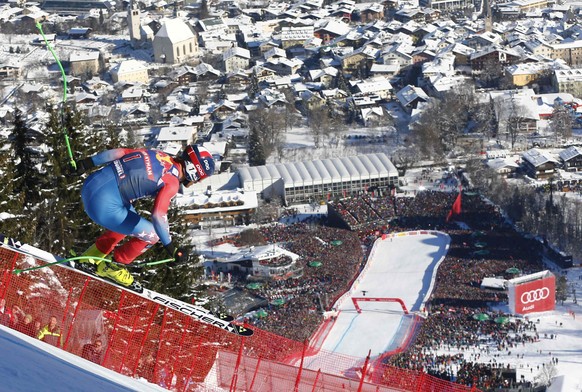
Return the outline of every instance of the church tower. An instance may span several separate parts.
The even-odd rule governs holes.
[[[493,29],[493,22],[491,6],[491,2],[488,0],[483,0],[483,5],[485,13],[485,20],[484,18],[485,26],[485,31],[490,33]]]
[[[132,47],[140,46],[141,41],[141,28],[140,13],[139,9],[135,3],[131,0],[128,7],[128,25],[130,38]]]

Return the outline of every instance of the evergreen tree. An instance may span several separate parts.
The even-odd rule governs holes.
[[[2,179],[3,190],[0,194],[0,211],[4,214],[0,220],[0,232],[25,242],[30,242],[33,238],[34,228],[36,223],[33,219],[29,219],[26,213],[24,192],[17,192],[15,189],[15,162],[8,150],[3,150],[0,154],[0,175]],[[4,137],[0,137],[0,145],[4,146],[8,145],[8,141]]]
[[[200,100],[198,96],[199,95],[195,95],[193,99],[191,111],[191,115],[199,115],[200,113]]]
[[[15,157],[16,164],[15,169],[15,183],[14,190],[18,193],[24,192],[24,205],[32,208],[35,205],[41,200],[41,192],[45,184],[43,173],[37,169],[42,160],[39,151],[37,139],[40,135],[27,127],[22,113],[17,106],[14,112],[13,132],[11,138],[11,142]]]
[[[258,166],[266,164],[266,159],[262,142],[259,134],[259,130],[255,127],[251,127],[250,132],[249,138],[248,161],[251,166]]]
[[[255,99],[260,93],[260,89],[257,75],[256,70],[257,69],[253,68],[253,71],[249,79],[250,83],[248,91],[248,95],[250,99]]]
[[[47,132],[46,141],[50,148],[45,164],[49,191],[40,204],[44,207],[39,210],[39,223],[37,229],[37,241],[43,249],[58,254],[64,254],[71,249],[78,250],[77,242],[83,242],[82,234],[89,220],[84,212],[80,197],[81,182],[79,178],[68,175],[70,168],[70,159],[65,141],[63,127],[73,130],[83,128],[82,116],[75,112],[67,110],[61,119],[61,112],[49,107],[49,120],[46,126]]]

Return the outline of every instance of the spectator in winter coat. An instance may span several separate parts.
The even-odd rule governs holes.
[[[10,326],[9,325],[12,318],[12,313],[10,309],[6,308],[6,301],[3,297],[1,300],[0,298],[0,325]]]
[[[28,336],[33,337],[37,336],[35,326],[33,322],[33,318],[31,314],[26,314],[24,318],[20,319],[17,323],[15,327],[16,330]]]
[[[14,304],[12,307],[11,312],[11,317],[9,325],[10,328],[15,329],[19,322],[24,319],[25,315],[25,313],[21,308]]]
[[[83,346],[81,357],[95,363],[100,364],[102,357],[102,341],[99,339],[95,339],[92,343],[88,343]]]
[[[57,318],[51,315],[49,323],[42,328],[37,335],[38,339],[57,347],[61,347],[61,333],[60,328],[57,323]]]

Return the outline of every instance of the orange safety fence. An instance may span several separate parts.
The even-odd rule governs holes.
[[[102,341],[104,350],[93,361],[107,368],[131,377],[139,377],[173,391],[394,391],[476,391],[477,389],[441,380],[421,372],[401,369],[384,365],[379,357],[369,362],[365,352],[358,358],[319,349],[328,330],[325,325],[315,334],[312,343],[294,341],[254,327],[254,335],[246,338],[229,333],[219,328],[205,324],[176,311],[68,269],[58,267],[40,269],[16,275],[11,271],[37,265],[43,262],[0,247],[0,299],[5,299],[7,308],[17,305],[19,309],[12,320],[4,322],[19,331],[24,314],[30,314],[37,325],[29,335],[36,336],[38,330],[47,324],[51,316],[56,316],[60,331],[60,340],[53,344],[71,353],[82,357],[84,346],[97,340]],[[403,341],[408,342],[412,336],[410,332]]]

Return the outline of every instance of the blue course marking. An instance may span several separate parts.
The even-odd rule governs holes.
[[[338,342],[331,351],[334,352],[335,352],[338,347],[339,346],[340,346],[343,341],[343,340],[351,328],[355,320],[359,315],[359,313],[356,313],[356,316],[352,318],[352,319],[349,325],[338,341]]]
[[[345,331],[341,337],[338,341],[338,343],[334,346],[332,350],[328,350],[331,352],[329,353],[335,353],[335,352],[337,348],[342,342],[344,338],[348,332],[351,328],[357,316],[359,316],[359,314],[357,312],[356,315],[351,321],[348,327]],[[305,367],[310,367],[316,359],[315,357],[314,359],[309,362],[309,364],[306,364]]]

